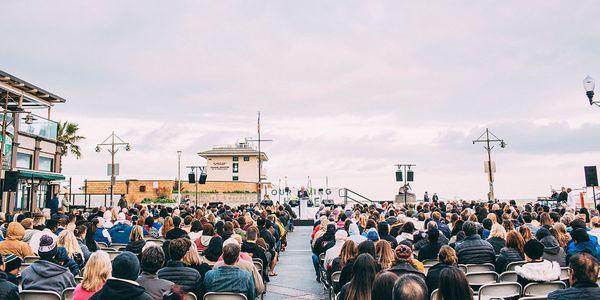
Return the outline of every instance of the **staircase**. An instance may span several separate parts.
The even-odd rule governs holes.
[[[343,199],[344,200],[344,204],[347,205],[349,200],[354,202],[356,203],[363,204],[367,203],[368,204],[372,204],[376,202],[372,200],[371,199],[360,194],[350,189],[346,188],[340,188],[338,192],[339,193],[339,197]]]

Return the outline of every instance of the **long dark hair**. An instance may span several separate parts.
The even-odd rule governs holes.
[[[98,247],[95,241],[94,237],[97,227],[98,221],[99,220],[95,219],[91,221],[93,222],[86,223],[87,229],[85,239],[85,243],[88,248],[90,252],[94,252],[98,250]]]
[[[376,263],[373,257],[369,254],[363,253],[358,256],[352,268],[353,277],[348,286],[346,293],[345,299],[350,300],[371,300],[371,292],[376,273]]]
[[[393,300],[393,287],[398,277],[395,273],[389,272],[381,272],[375,277],[371,294],[371,299],[382,300]]]
[[[435,300],[454,300],[473,299],[473,294],[468,282],[466,275],[459,269],[455,267],[452,267],[443,269],[440,273],[438,299],[432,299]]]
[[[371,255],[371,256],[374,260],[376,256],[375,246],[373,242],[374,241],[367,240],[362,242],[358,245],[358,254],[367,254]]]

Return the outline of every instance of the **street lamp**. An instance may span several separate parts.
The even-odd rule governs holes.
[[[600,106],[600,102],[596,101],[593,100],[594,94],[595,82],[593,78],[589,76],[586,76],[583,81],[583,85],[590,103],[590,105],[595,105]]]
[[[488,200],[493,201],[495,200],[493,183],[494,181],[493,174],[495,171],[495,164],[493,168],[492,166],[491,155],[491,151],[494,146],[489,144],[495,142],[499,143],[501,148],[506,148],[507,144],[504,140],[500,139],[492,133],[491,133],[487,127],[484,133],[478,137],[478,139],[473,141],[473,144],[480,143],[485,143],[484,148],[487,152],[488,157],[488,161],[485,162],[487,171],[489,175],[488,178],[489,183],[489,187]]]
[[[110,173],[111,177],[110,187],[111,197],[110,195],[111,203],[111,207],[113,203],[114,187],[116,179],[115,175],[115,154],[119,151],[119,147],[124,147],[125,151],[130,151],[131,147],[130,143],[124,141],[119,137],[113,131],[110,136],[106,138],[103,142],[96,145],[95,150],[96,152],[100,152],[102,147],[107,147],[107,150],[111,155]]]

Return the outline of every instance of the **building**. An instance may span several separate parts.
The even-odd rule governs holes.
[[[3,139],[1,144],[2,170],[0,177],[4,190],[11,189],[7,176],[17,178],[16,190],[8,192],[2,192],[2,199],[0,203],[2,211],[27,210],[46,207],[46,203],[59,188],[60,181],[66,178],[61,174],[61,148],[57,139],[58,129],[58,123],[52,120],[52,109],[55,104],[65,103],[66,100],[41,88],[0,70],[0,103],[2,110],[1,130]]]
[[[252,145],[247,142],[241,142],[234,145],[216,146],[209,150],[197,153],[207,160],[206,172],[207,174],[207,181],[232,182],[246,182],[259,184],[259,151],[255,149]],[[267,172],[263,167],[260,171],[260,183],[265,184],[267,180]],[[260,159],[262,163],[269,160],[267,156],[264,152],[260,152]]]

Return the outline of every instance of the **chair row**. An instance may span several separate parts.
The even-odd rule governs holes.
[[[22,290],[19,294],[21,300],[72,300],[73,298],[74,288],[68,288],[63,291],[62,296],[58,293],[52,291],[34,290]],[[204,295],[203,300],[248,300],[244,294],[235,293],[215,292],[209,292]],[[197,300],[196,295],[190,292],[186,294],[184,300]]]
[[[537,283],[532,283],[528,284],[523,288],[519,283],[513,282],[490,283],[484,284],[477,289],[476,297],[480,300],[502,299],[522,297],[521,299],[533,300],[534,299],[545,299],[550,292],[560,289],[566,288],[565,282],[559,281],[551,281],[553,282]],[[437,299],[438,290],[436,288],[431,295],[431,299]]]

